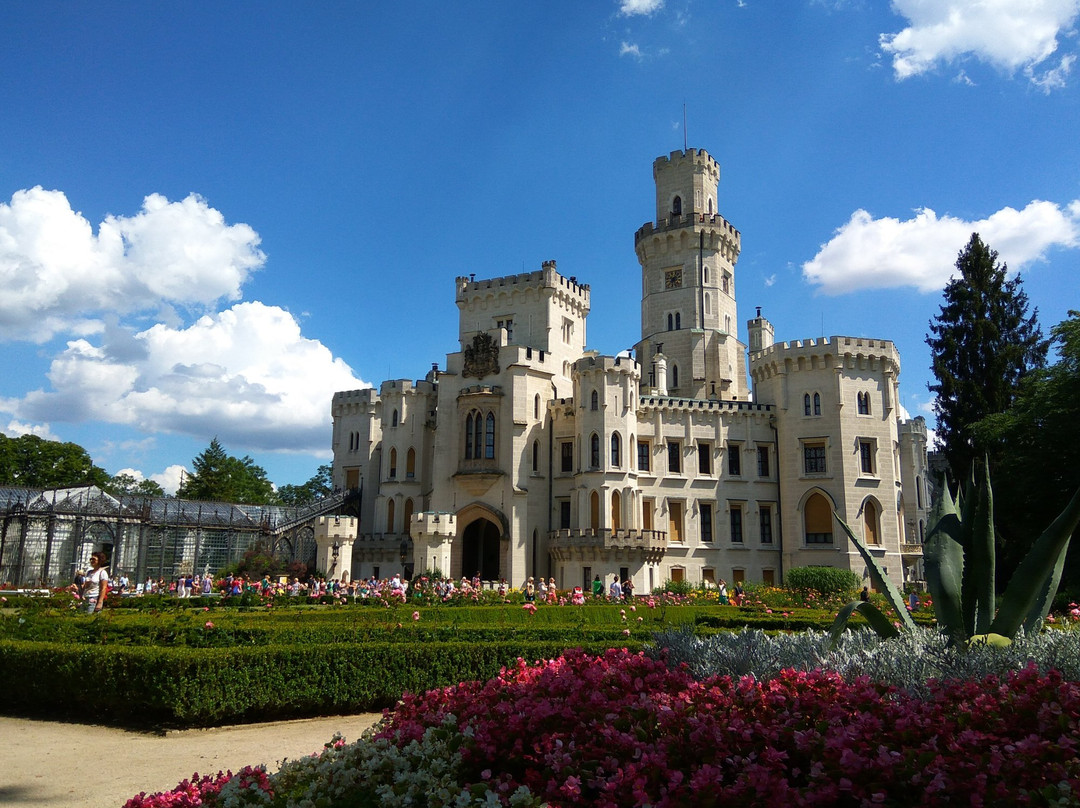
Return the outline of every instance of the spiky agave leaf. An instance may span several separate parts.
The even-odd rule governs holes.
[[[964,570],[964,551],[961,539],[962,525],[957,503],[943,478],[941,494],[934,503],[929,519],[930,527],[923,548],[924,565],[928,589],[932,597],[935,614],[939,627],[955,643],[963,643],[969,635],[965,628],[962,606],[962,586]]]
[[[901,623],[908,630],[915,629],[915,624],[907,610],[903,595],[883,570],[862,540],[858,538],[840,516],[834,512],[834,517],[855,546],[866,563],[875,588],[883,594],[891,607],[897,611]]]
[[[995,533],[993,519],[993,496],[987,462],[984,458],[975,488],[970,516],[965,512],[963,544],[965,551],[965,566],[963,591],[966,628],[969,636],[987,633],[994,619],[996,606],[995,599]]]
[[[863,601],[855,601],[848,604],[841,609],[834,621],[829,631],[829,649],[834,651],[843,634],[852,615],[857,612],[863,615],[877,634],[884,639],[893,638],[899,636],[900,632],[889,618],[884,613],[871,603]]]
[[[1021,625],[1037,630],[1041,628],[1060,581],[1061,572],[1071,536],[1080,521],[1080,489],[1078,489],[1065,509],[1037,539],[1011,578],[1003,596],[1000,608],[990,631],[1008,637],[1014,637]]]

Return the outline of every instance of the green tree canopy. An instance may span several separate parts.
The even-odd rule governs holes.
[[[272,483],[267,479],[265,470],[259,466],[248,456],[238,458],[228,455],[216,437],[207,448],[193,460],[194,472],[185,478],[178,491],[178,497],[189,499],[250,504],[273,504],[276,500]]]
[[[279,501],[284,505],[297,506],[309,505],[332,494],[332,487],[331,476],[332,470],[330,464],[319,465],[315,475],[306,482],[300,485],[285,484],[279,487],[277,493]]]
[[[934,408],[937,419],[937,432],[952,473],[957,480],[967,480],[974,460],[986,453],[973,428],[976,423],[993,414],[1005,412],[1014,402],[1020,380],[1033,370],[1045,366],[1048,345],[1037,324],[1037,310],[1028,316],[1028,300],[1019,278],[1007,279],[1007,265],[997,263],[998,256],[974,232],[967,246],[960,252],[956,264],[958,274],[944,288],[945,303],[931,324],[927,342],[932,352],[932,371],[937,381],[928,387],[936,396]]]
[[[994,507],[999,540],[999,579],[1007,578],[1015,568],[1046,520],[1061,511],[1080,484],[1080,312],[1070,310],[1068,318],[1051,330],[1052,342],[1057,348],[1057,361],[1048,367],[1034,371],[1021,380],[1013,404],[1006,411],[990,415],[972,427],[978,445],[986,446],[998,479],[1008,479],[1010,484],[996,487]],[[1074,537],[1062,581],[1075,592],[1080,592],[1080,545]]]
[[[106,487],[110,479],[108,473],[94,464],[88,452],[78,444],[46,440],[34,435],[27,434],[14,438],[0,435],[0,484],[36,488],[53,488],[86,485]]]
[[[105,486],[105,490],[114,495],[157,497],[165,495],[164,489],[157,483],[149,479],[136,479],[133,475],[121,473],[113,476]]]

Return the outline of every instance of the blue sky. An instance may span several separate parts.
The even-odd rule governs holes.
[[[927,329],[960,249],[975,229],[1022,278],[1045,331],[1080,306],[1080,69],[1076,65],[1080,0],[849,0],[614,0],[536,3],[71,3],[5,2],[0,16],[0,431],[79,442],[108,472],[133,471],[174,488],[179,474],[216,434],[232,455],[250,454],[277,484],[304,482],[330,454],[332,393],[395,378],[419,378],[457,346],[453,278],[529,272],[548,259],[593,288],[588,347],[610,355],[638,339],[640,278],[632,234],[654,215],[651,161],[685,144],[707,150],[722,164],[719,210],[743,235],[735,285],[742,323],[760,306],[781,340],[840,335],[892,338],[902,354],[901,398],[909,413],[929,416]]]

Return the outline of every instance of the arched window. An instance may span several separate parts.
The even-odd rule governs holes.
[[[621,440],[619,434],[616,432],[611,435],[611,466],[614,468],[619,468],[621,463]]]
[[[596,411],[599,409],[598,400],[598,392],[594,389],[591,394],[590,403],[590,408],[592,411]]]
[[[710,296],[707,292],[704,296],[704,314],[711,314],[711,300]]]
[[[713,212],[713,204],[714,204],[712,199],[711,196],[708,200],[708,212],[711,216]]]
[[[485,459],[495,459],[495,418],[493,413],[489,412],[486,417],[484,441],[484,455]]]
[[[592,469],[596,469],[600,468],[600,441],[599,436],[595,433],[593,433],[590,439],[590,466]]]
[[[667,313],[667,330],[669,331],[673,330],[673,325],[674,321],[672,313]]]
[[[675,314],[675,330],[681,330],[681,313],[677,312]]]
[[[863,511],[864,533],[864,539],[867,544],[876,545],[881,543],[880,531],[878,515],[878,507],[871,499],[865,503]]]
[[[676,216],[682,215],[682,202],[680,196],[675,196],[672,202],[672,214]]]
[[[621,496],[618,491],[614,491],[612,495],[611,506],[611,530],[616,531],[621,530]]]
[[[813,395],[813,405],[814,415],[816,416],[821,414],[821,404],[820,395],[816,391]]]
[[[804,520],[805,540],[807,544],[829,544],[833,543],[832,520],[832,510],[827,499],[819,493],[814,493],[807,500],[804,507]]]
[[[413,500],[410,498],[405,501],[403,516],[403,532],[407,535],[411,536],[411,525],[414,509]]]
[[[857,392],[857,410],[858,414],[867,415],[871,414],[870,411],[870,396],[868,392]]]
[[[390,452],[389,461],[389,478],[396,478],[397,464],[397,453],[396,448],[392,448]]]
[[[532,471],[535,473],[539,471],[539,441],[533,441],[532,448]]]
[[[600,500],[598,492],[593,491],[590,497],[590,528],[595,531],[599,529],[600,525]]]
[[[673,363],[671,367],[670,378],[670,388],[678,388],[679,384],[678,373],[678,365]]]
[[[411,446],[408,450],[406,460],[406,479],[415,479],[415,451]]]
[[[812,412],[811,407],[811,398],[809,393],[804,394],[804,416],[810,416]]]
[[[394,427],[398,426],[399,422],[399,411],[395,408],[392,413],[392,421],[391,425]]]
[[[540,418],[540,414],[541,400],[539,395],[537,394],[534,399],[534,419],[539,420]]]
[[[917,505],[917,508],[921,509],[923,507],[922,502],[922,484],[921,477],[917,476],[915,482],[915,489]]]
[[[387,513],[386,530],[387,533],[394,533],[395,525],[395,501],[392,499],[388,499],[387,506],[386,515]]]
[[[473,413],[469,413],[466,418],[465,433],[465,459],[473,459],[474,423]]]

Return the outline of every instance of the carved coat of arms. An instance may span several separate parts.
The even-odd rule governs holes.
[[[482,379],[488,375],[498,374],[500,370],[498,359],[498,346],[494,338],[486,333],[479,333],[474,336],[471,346],[465,346],[462,376]]]

